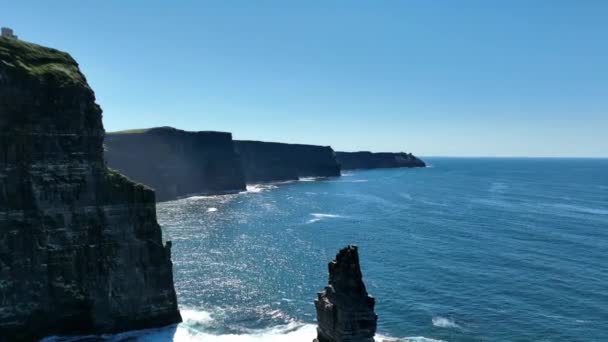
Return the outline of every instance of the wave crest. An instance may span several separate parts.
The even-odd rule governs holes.
[[[438,316],[436,316],[432,318],[432,322],[433,326],[439,327],[442,328],[455,328],[457,329],[461,327],[452,319],[444,317]]]

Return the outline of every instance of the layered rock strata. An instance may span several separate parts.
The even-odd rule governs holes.
[[[330,146],[323,146],[253,141],[235,141],[235,142],[236,149],[240,156],[246,180],[249,183],[294,180],[307,177],[331,177],[340,176],[340,167]]]
[[[359,261],[358,250],[356,246],[349,246],[340,250],[335,259],[329,263],[329,283],[323,291],[319,293],[315,303],[317,315],[317,337],[313,342],[374,342],[374,337],[377,325],[377,316],[374,311],[375,302],[374,298],[368,295],[362,277]]]
[[[157,201],[164,201],[195,194],[208,195],[245,191],[245,180],[239,158],[235,151],[231,134],[222,132],[188,132],[169,127],[151,128],[111,133],[106,135],[105,144],[108,166],[119,171],[134,180],[155,189]]]
[[[52,334],[103,333],[161,326],[179,322],[180,318],[173,283],[170,244],[163,245],[160,228],[156,220],[154,192],[106,168],[102,148],[104,134],[100,108],[76,62],[66,53],[24,42],[0,38],[0,340],[15,341],[28,341]]]
[[[426,165],[422,160],[410,153],[406,153],[402,152],[398,153],[383,152],[379,153],[374,153],[366,151],[359,152],[336,152],[336,157],[343,170],[360,169],[392,168],[409,167],[425,167]]]

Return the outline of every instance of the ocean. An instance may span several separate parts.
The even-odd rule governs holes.
[[[327,264],[342,246],[358,244],[364,278],[369,293],[377,299],[378,341],[608,341],[608,159],[425,158],[430,167],[422,169],[388,169],[349,171],[339,178],[250,186],[247,192],[223,196],[193,197],[159,204],[157,210],[165,239],[173,241],[172,255],[176,290],[184,322],[177,326],[102,337],[107,341],[311,342],[315,335],[314,297],[327,284]],[[82,340],[82,338],[52,338],[46,341]]]

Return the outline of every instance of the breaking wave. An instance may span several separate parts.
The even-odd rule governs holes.
[[[181,309],[183,323],[162,328],[133,331],[118,334],[77,336],[65,337],[56,336],[44,338],[41,342],[122,342],[126,341],[139,342],[282,342],[286,341],[295,342],[311,342],[316,336],[316,325],[293,321],[288,323],[263,329],[243,329],[242,333],[215,333],[208,330],[217,323],[210,312],[190,309]],[[409,337],[399,338],[377,335],[376,342],[442,342],[444,341],[421,337]]]
[[[342,218],[346,218],[343,216],[334,214],[314,213],[309,214],[314,217],[306,222],[308,223],[312,223],[320,221],[324,219]]]
[[[452,319],[444,317],[438,316],[437,316],[432,318],[432,322],[433,326],[439,327],[442,328],[455,328],[457,329],[461,327]]]
[[[327,178],[325,177],[303,177],[298,179],[300,180],[298,181],[303,182],[309,182],[321,180]]]
[[[277,188],[277,186],[272,184],[252,184],[246,186],[247,193],[258,193],[269,190]]]

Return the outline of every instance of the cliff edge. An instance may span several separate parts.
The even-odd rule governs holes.
[[[169,127],[154,128],[108,133],[105,139],[105,154],[108,166],[119,171],[134,180],[154,188],[158,202],[196,194],[209,195],[245,191],[245,180],[239,159],[235,151],[231,133],[219,132],[189,132]]]
[[[295,180],[307,177],[331,177],[340,176],[340,168],[332,148],[328,146],[323,146],[254,141],[237,141],[235,143],[236,149],[240,156],[243,169],[247,183]]]
[[[20,41],[0,37],[0,336],[9,340],[34,340],[50,334],[103,333],[161,326],[181,321],[173,285],[170,244],[163,246],[160,228],[156,220],[154,192],[107,169],[104,163],[102,146],[104,134],[101,118],[101,110],[76,62],[66,53]]]
[[[398,153],[383,152],[375,153],[367,151],[362,151],[358,152],[336,152],[336,157],[343,170],[362,169],[391,168],[397,168],[404,167],[408,168],[419,167],[426,167],[426,164],[420,159],[410,153],[406,153],[402,152]]]

